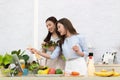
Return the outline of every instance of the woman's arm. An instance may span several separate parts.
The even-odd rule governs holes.
[[[80,44],[79,44],[83,53],[84,53],[84,57],[87,57],[88,55],[88,48],[86,42],[86,41],[83,35],[79,35],[79,38]]]
[[[83,36],[81,40],[81,44],[82,52],[83,52],[85,57],[87,57],[89,53],[88,54],[88,49],[85,38]]]
[[[51,55],[50,55],[46,53],[43,53],[38,50],[34,48],[28,48],[28,50],[34,54],[38,54],[48,59],[54,59],[59,56],[60,50],[59,46],[58,48],[57,46]]]
[[[84,55],[84,57],[88,56],[88,50],[87,45],[85,39],[82,35],[78,35],[79,40],[79,42],[80,40],[79,45],[77,45],[73,46],[73,50],[79,55],[83,57]],[[80,51],[78,46],[82,47],[81,48],[81,49]],[[82,51],[81,52],[81,50],[82,50]]]
[[[30,52],[34,54],[38,54],[44,57],[49,59],[50,57],[50,55],[45,53],[46,52],[43,53],[38,50],[34,48],[27,48]]]
[[[45,53],[41,53],[40,50],[38,53],[39,55],[44,57],[48,59],[50,59],[50,55]]]

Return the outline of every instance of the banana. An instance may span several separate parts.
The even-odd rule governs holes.
[[[114,71],[113,76],[120,76],[120,73],[116,72],[115,73]]]
[[[95,72],[93,73],[97,76],[106,77],[115,76],[113,77],[117,76],[120,76],[120,73],[116,72],[113,68],[112,71],[108,71],[103,69],[104,70],[102,70],[99,72]]]
[[[113,71],[109,71],[105,72],[95,72],[94,74],[97,76],[105,77],[109,77],[113,75]]]
[[[107,70],[103,69],[102,68],[101,72],[107,72]]]
[[[112,69],[113,73],[114,71],[113,75],[114,77],[119,76],[120,76],[120,73],[116,72],[115,69]]]

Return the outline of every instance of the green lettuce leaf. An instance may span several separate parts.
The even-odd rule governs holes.
[[[12,55],[10,55],[6,53],[3,59],[3,63],[4,65],[8,65],[8,64],[12,63]]]
[[[4,56],[0,55],[0,66],[3,62],[3,57]]]

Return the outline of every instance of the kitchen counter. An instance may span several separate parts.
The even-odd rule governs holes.
[[[47,77],[43,76],[45,77],[41,76],[36,76],[32,74],[31,75],[19,77],[0,77],[0,80],[120,80],[120,76],[118,77],[101,77],[95,76],[91,77],[85,76],[86,77],[81,76],[77,77],[70,77],[72,76],[68,77],[64,76],[59,77],[57,76],[53,77],[49,76],[50,77],[46,76]],[[101,71],[103,69],[109,70],[116,69],[114,70],[120,73],[120,64],[108,64],[110,65],[103,64],[105,65],[101,64],[99,64],[95,65],[96,72],[97,71]]]
[[[0,80],[120,80],[120,77],[95,77],[97,76],[93,77],[30,77],[26,76],[28,77],[0,77]]]

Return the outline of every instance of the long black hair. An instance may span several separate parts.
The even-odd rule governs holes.
[[[72,35],[78,34],[72,24],[71,21],[66,18],[63,18],[59,20],[58,19],[57,24],[60,23],[63,25],[66,30],[67,30],[72,34],[74,34]],[[58,43],[59,43],[59,45],[62,52],[62,45],[64,42],[66,36],[64,35],[62,36],[61,37],[61,38]]]
[[[58,36],[59,38],[60,36],[60,35],[58,31],[57,30],[57,25],[56,27],[57,21],[57,20],[54,16],[50,16],[52,17],[47,18],[46,23],[48,21],[52,21],[55,25],[56,28],[55,31]],[[45,39],[44,40],[45,42],[49,42],[51,37],[52,33],[51,34],[48,30],[48,33]]]

